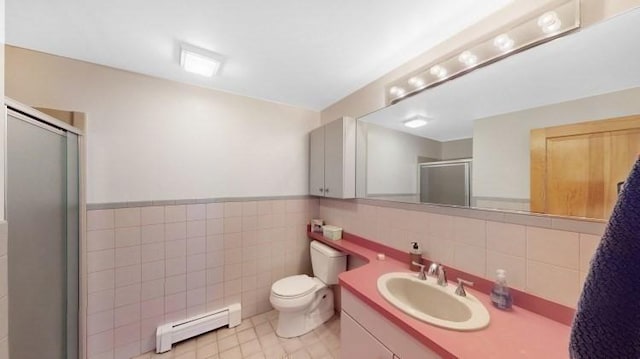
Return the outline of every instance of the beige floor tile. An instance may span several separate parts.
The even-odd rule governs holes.
[[[268,313],[262,313],[264,314],[260,314],[251,318],[251,322],[252,322],[254,326],[257,326],[259,324],[264,323],[268,321],[268,316],[267,318]]]
[[[236,332],[240,332],[248,329],[253,327],[254,326],[250,318],[245,318],[247,319],[242,320],[241,324],[236,327],[235,328]]]
[[[254,340],[241,344],[241,350],[242,354],[244,357],[258,353],[262,351],[261,347],[258,341],[254,339]]]
[[[203,346],[198,348],[197,353],[197,355],[198,359],[205,359],[218,354],[218,347],[217,342],[213,341],[215,342],[210,342]]]
[[[222,328],[217,330],[217,336],[218,340],[225,338],[232,335],[236,333],[236,329],[234,328]]]
[[[285,357],[286,353],[284,349],[278,343],[278,345],[271,347],[263,349],[263,352],[266,358],[267,359],[282,359]]]
[[[189,351],[181,354],[178,354],[176,353],[174,358],[177,359],[197,359],[195,351]]]
[[[305,334],[300,337],[299,338],[305,347],[315,343],[319,341],[319,337],[312,331],[310,332]]]
[[[305,349],[301,349],[291,354],[290,357],[292,359],[312,359]]]
[[[168,352],[157,354],[159,353],[151,353],[151,358],[154,359],[172,359],[174,355],[173,351],[168,351]]]
[[[275,332],[274,331],[271,325],[267,322],[263,322],[263,323],[256,325],[255,330],[257,334],[258,337],[271,333]]]
[[[139,356],[137,356],[131,359],[150,359],[151,357],[151,353],[146,353],[144,354],[143,354]]]
[[[239,343],[235,334],[231,335],[221,339],[219,337],[218,342],[218,351],[221,353],[239,345]]]
[[[273,347],[280,344],[278,337],[272,332],[259,337],[260,345],[261,343],[262,348],[268,348]]]
[[[238,340],[240,344],[244,343],[257,339],[257,336],[253,328],[249,328],[249,329],[243,331],[239,331],[237,334]]]
[[[325,345],[323,342],[319,341],[315,343],[308,346],[305,346],[305,348],[312,358],[317,359],[325,357],[330,354],[329,350]]]
[[[262,353],[258,353],[251,355],[247,357],[243,357],[246,359],[265,359],[265,355]]]
[[[242,353],[241,355],[240,347],[235,347],[231,349],[226,351],[219,354],[219,359],[242,359]]]
[[[199,347],[208,344],[212,342],[216,342],[217,340],[217,335],[216,331],[212,331],[212,332],[207,333],[200,336],[196,338],[197,346]]]
[[[282,346],[288,354],[289,353],[293,353],[297,351],[303,347],[302,343],[298,338],[282,339],[281,337],[280,341]]]
[[[195,352],[197,347],[196,342],[195,340],[186,340],[188,341],[181,342],[176,345],[172,350],[174,353],[174,355],[177,355],[188,352]]]

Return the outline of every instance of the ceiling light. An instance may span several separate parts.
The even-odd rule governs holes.
[[[410,128],[417,128],[425,126],[428,122],[428,120],[425,116],[419,115],[417,115],[410,118],[403,122],[404,126]]]
[[[560,29],[562,23],[558,16],[556,12],[552,11],[546,13],[539,17],[537,24],[541,27],[544,33],[547,34],[554,32]]]
[[[406,92],[403,88],[396,86],[394,86],[389,89],[389,93],[394,96],[399,97],[405,96]]]
[[[425,86],[425,82],[421,77],[413,76],[415,77],[411,77],[408,81],[409,84],[417,88],[421,88]]]
[[[431,67],[430,72],[430,74],[431,74],[439,78],[440,79],[444,79],[447,75],[447,70],[443,67],[439,65],[438,65]]]
[[[501,34],[494,39],[493,43],[495,47],[496,47],[501,51],[505,52],[512,49],[514,45],[514,40],[511,38],[506,34]]]
[[[467,66],[472,66],[476,65],[478,61],[478,57],[469,51],[465,51],[459,55],[458,59],[459,61]]]
[[[223,63],[224,57],[216,53],[186,44],[182,44],[181,47],[180,63],[185,71],[201,75],[207,77],[211,77],[219,73]]]

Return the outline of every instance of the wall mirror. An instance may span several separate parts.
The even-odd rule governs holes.
[[[484,67],[358,119],[357,197],[362,198],[418,203],[427,203],[543,213],[556,215],[602,219],[608,218],[623,182],[640,152],[640,29],[640,8]]]

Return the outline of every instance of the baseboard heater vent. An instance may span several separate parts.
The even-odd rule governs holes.
[[[185,320],[178,321],[162,325],[157,328],[156,335],[156,353],[163,353],[169,351],[173,344],[202,334],[227,325],[231,328],[240,325],[241,321],[241,305],[237,303],[224,308],[214,311],[189,318]]]

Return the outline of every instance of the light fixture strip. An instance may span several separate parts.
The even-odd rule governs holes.
[[[580,0],[570,0],[552,9],[546,9],[535,14],[513,27],[508,31],[495,35],[485,37],[473,42],[475,45],[448,58],[441,62],[428,65],[387,85],[386,90],[387,104],[391,104],[469,72],[475,69],[564,35],[580,27]]]

